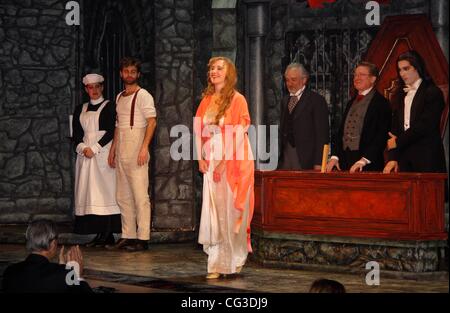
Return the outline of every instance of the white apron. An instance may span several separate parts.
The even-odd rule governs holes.
[[[75,174],[75,215],[80,216],[91,214],[98,215],[107,215],[120,214],[120,210],[116,201],[116,178],[115,169],[109,167],[108,162],[108,158],[109,152],[112,142],[110,142],[100,149],[99,153],[90,158],[88,158],[83,155],[77,155]],[[99,117],[102,110],[109,101],[104,101],[97,111],[87,111],[88,103],[83,104],[82,111],[80,115],[80,122],[84,132],[83,142],[88,146],[92,146],[100,140],[106,131],[99,131]]]

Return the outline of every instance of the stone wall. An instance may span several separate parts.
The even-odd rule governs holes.
[[[173,161],[170,157],[170,146],[177,138],[170,138],[170,131],[173,126],[180,124],[185,125],[192,131],[192,125],[194,94],[194,53],[193,0],[165,0],[155,2],[155,74],[158,117],[158,125],[155,136],[156,140],[154,177],[154,185],[155,197],[153,227],[159,229],[194,230],[196,218],[194,207],[193,162],[188,160]]]
[[[143,61],[143,75],[142,86],[153,93],[158,114],[158,125],[153,142],[152,169],[153,208],[152,229],[156,231],[193,231],[198,223],[201,182],[193,161],[175,161],[170,158],[170,145],[177,138],[170,138],[169,134],[172,127],[179,124],[185,125],[192,131],[192,118],[199,101],[205,82],[207,60],[211,57],[212,35],[211,1],[171,0],[144,3],[133,1],[127,3],[111,0],[103,3],[80,1],[82,25],[68,27],[65,22],[65,0],[36,0],[8,1],[0,3],[0,95],[2,100],[0,108],[0,223],[27,223],[31,218],[45,216],[57,221],[71,222],[73,202],[73,175],[74,155],[69,139],[68,117],[84,94],[79,83],[82,74],[91,69],[104,70],[97,50],[95,40],[102,37],[94,32],[110,9],[121,13],[128,32],[126,47]],[[86,8],[97,7],[96,13],[86,12]]]
[[[331,236],[315,236],[272,233],[268,235],[254,229],[252,236],[252,245],[255,252],[251,257],[256,261],[269,266],[327,270],[335,270],[347,272],[365,272],[366,263],[373,261],[378,263],[380,270],[389,271],[418,273],[448,271],[448,258],[442,250],[446,245],[446,241],[411,241],[399,242],[350,238],[345,239]]]
[[[68,117],[71,112],[76,76],[76,61],[77,27],[65,25],[65,1],[57,0],[2,0],[0,6],[0,197],[0,223],[23,223],[34,217],[48,217],[56,221],[69,221],[72,217],[72,152],[69,138],[69,122]]]

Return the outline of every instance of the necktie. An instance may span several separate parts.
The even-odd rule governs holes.
[[[361,101],[364,97],[364,95],[360,94],[358,94],[356,98],[356,102],[357,102]]]
[[[298,101],[298,100],[297,96],[290,96],[289,102],[288,103],[288,107],[289,113],[292,113],[293,109],[295,108],[296,104]]]

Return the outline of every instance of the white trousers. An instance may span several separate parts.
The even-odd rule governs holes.
[[[122,238],[131,239],[150,240],[150,223],[151,219],[150,200],[148,192],[149,180],[148,163],[142,166],[138,166],[137,161],[139,152],[146,132],[146,128],[132,128],[119,128],[119,133],[116,153],[117,171],[117,187],[116,198],[121,211],[122,229]]]

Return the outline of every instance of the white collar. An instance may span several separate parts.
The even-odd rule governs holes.
[[[293,94],[294,93],[290,93],[291,98],[293,96],[294,96],[298,97],[302,94],[306,87],[306,85],[303,86],[303,87]]]
[[[422,78],[419,78],[419,79],[415,81],[412,85],[413,88],[417,90],[422,82],[423,81]]]
[[[365,96],[371,92],[373,88],[373,86],[371,87],[370,88],[363,91],[358,94],[360,94]]]
[[[95,105],[97,105],[103,102],[105,100],[103,99],[105,98],[101,97],[95,100],[90,100],[90,104]]]
[[[419,87],[422,81],[422,78],[419,78],[419,79],[415,81],[412,85],[405,85],[404,92],[408,93],[410,91],[414,91],[415,93]]]

